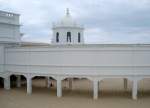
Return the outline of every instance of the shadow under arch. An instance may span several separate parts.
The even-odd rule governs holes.
[[[79,98],[77,97],[84,98],[91,98],[93,96],[92,93],[93,89],[92,91],[92,81],[91,79],[87,77],[81,76],[77,77],[79,76],[67,76],[63,78],[62,81],[62,92],[63,96],[68,97],[72,97],[72,96],[76,98],[76,97]],[[71,86],[73,87],[70,87],[70,83],[72,83]]]
[[[139,80],[138,85],[138,97],[141,98],[149,98],[150,96],[150,78],[141,78],[143,79]]]
[[[0,88],[4,88],[4,78],[0,76]]]
[[[132,83],[129,79],[127,85],[128,90],[127,88],[127,91],[124,87],[124,79],[128,79],[127,78],[117,77],[111,78],[113,77],[105,77],[100,80],[102,81],[99,81],[98,86],[98,94],[100,94],[99,96],[102,98],[113,97],[120,98],[118,97],[123,97],[130,98],[132,93]]]

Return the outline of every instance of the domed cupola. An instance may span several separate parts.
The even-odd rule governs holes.
[[[84,29],[81,25],[77,24],[77,23],[72,17],[69,12],[69,9],[66,10],[66,15],[58,22],[53,24],[53,34],[52,43],[55,44],[79,44],[84,43],[83,32]]]

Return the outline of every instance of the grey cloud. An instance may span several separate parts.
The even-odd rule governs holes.
[[[150,1],[148,0],[112,0],[56,0],[52,1],[46,0],[31,0],[12,0],[14,1],[8,0],[1,0],[0,2],[0,9],[4,10],[13,11],[21,14],[21,23],[24,25],[21,27],[21,31],[26,34],[24,38],[23,39],[27,41],[28,40],[32,40],[46,42],[50,42],[50,39],[52,35],[51,26],[52,22],[59,20],[64,14],[66,8],[69,7],[72,15],[79,23],[84,24],[85,28],[85,39],[87,43],[123,43],[121,42],[128,43],[150,43],[150,35],[149,37],[150,31],[150,20],[149,22],[150,16]]]

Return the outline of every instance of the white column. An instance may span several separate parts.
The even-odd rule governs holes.
[[[72,88],[73,78],[69,78],[68,81],[69,79],[69,89],[72,90]]]
[[[7,90],[11,89],[10,88],[10,76],[9,76],[5,78],[4,79],[4,88]]]
[[[138,80],[137,79],[133,79],[132,90],[132,99],[136,100],[137,98],[138,86]]]
[[[21,76],[19,75],[17,75],[17,87],[21,87]]]
[[[93,97],[94,99],[98,99],[98,80],[93,80]]]
[[[127,78],[122,79],[124,80],[124,89],[127,90],[127,84],[128,86]]]
[[[61,79],[57,79],[57,97],[61,97],[62,95],[62,88]]]
[[[31,94],[32,92],[32,77],[27,77],[27,94]]]
[[[50,88],[50,77],[47,77],[47,88]]]

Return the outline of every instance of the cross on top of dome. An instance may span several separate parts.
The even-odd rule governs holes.
[[[69,8],[67,8],[66,11],[66,15],[69,16],[70,15]]]
[[[81,24],[76,23],[76,20],[73,19],[69,11],[69,8],[66,8],[64,17],[60,19],[61,20],[53,24],[53,34],[52,43],[57,44],[82,44],[84,43],[83,30],[84,30],[83,26],[79,25]]]
[[[66,8],[65,15],[62,19],[59,19],[61,20],[53,24],[53,28],[60,27],[70,27],[73,28],[71,27],[76,28],[83,28],[83,26],[82,26],[75,21],[77,20],[73,20],[75,19],[71,16],[69,9],[70,8]]]

